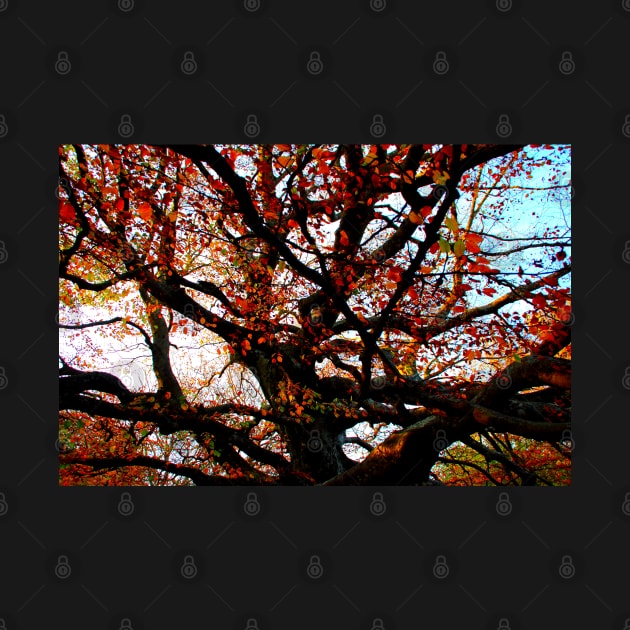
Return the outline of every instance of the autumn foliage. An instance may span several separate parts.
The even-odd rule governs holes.
[[[65,145],[60,147],[59,230],[59,410],[60,484],[68,485],[563,485],[570,482],[571,432],[570,147],[562,145],[277,145]]]

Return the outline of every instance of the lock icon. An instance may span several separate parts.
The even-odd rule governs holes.
[[[0,630],[7,630],[6,622],[5,622],[4,618],[0,618]],[[0,0],[0,10],[2,10],[2,0]]]
[[[67,579],[71,574],[71,567],[69,563],[68,557],[65,555],[59,555],[54,571],[56,576],[60,579]]]
[[[559,569],[560,576],[564,579],[571,579],[575,574],[575,567],[573,563],[572,557],[569,555],[563,555]]]
[[[8,133],[9,128],[6,122],[6,119],[4,114],[0,114],[0,138],[1,138],[5,137]]]
[[[8,259],[8,252],[4,241],[0,241],[0,264],[1,264],[5,263]]]
[[[119,630],[133,630],[132,624],[131,623],[131,619],[127,618],[123,618],[120,623]]]
[[[511,630],[510,623],[509,625],[509,620],[506,618],[501,618],[498,623],[497,630]]]
[[[630,389],[630,366],[629,366],[625,368],[624,376],[622,380],[622,384],[625,389]]]
[[[496,506],[496,510],[498,514],[502,516],[506,516],[510,514],[512,510],[512,505],[509,496],[507,492],[500,492],[498,500]]]
[[[184,316],[192,320],[196,319],[195,318],[195,312],[194,307],[192,304],[188,303],[184,305],[184,307],[183,312]]]
[[[181,568],[181,575],[186,579],[193,579],[197,574],[198,570],[192,555],[185,555]]]
[[[442,75],[448,73],[450,66],[448,61],[446,57],[446,51],[437,51],[435,57],[433,64],[433,70],[435,74]]]
[[[309,315],[309,320],[311,324],[316,326],[321,324],[323,317],[321,308],[318,304],[314,304],[311,308]]]
[[[254,113],[247,116],[246,123],[244,127],[244,132],[248,137],[252,138],[257,136],[260,132],[260,126],[257,117]]]
[[[383,116],[380,114],[375,114],[373,117],[372,122],[370,126],[370,134],[377,138],[381,138],[386,132],[386,127],[384,123]]]
[[[445,430],[441,429],[436,430],[436,435],[433,444],[434,449],[438,452],[445,450],[448,446],[448,442]]]
[[[259,627],[256,619],[254,618],[248,618],[245,630],[259,630]]]
[[[386,7],[387,5],[386,0],[370,0],[370,9],[375,12],[379,12],[383,11]]]
[[[59,199],[63,198],[61,194],[62,192],[68,194],[70,187],[69,183],[67,179],[61,176],[58,181],[57,187],[55,189],[55,196]]]
[[[192,51],[186,51],[184,54],[184,58],[180,66],[182,73],[190,76],[196,72],[198,68],[198,66]]]
[[[128,114],[122,114],[120,120],[118,131],[119,135],[125,138],[130,137],[134,132],[134,127],[131,120],[131,116]]]
[[[5,389],[8,385],[8,378],[6,375],[4,366],[0,366],[0,390],[1,390]]]
[[[370,512],[376,516],[380,516],[384,514],[386,510],[386,504],[384,500],[382,492],[374,492],[370,506]]]
[[[134,7],[134,0],[118,0],[118,9],[124,12],[130,12]]]
[[[256,516],[260,511],[260,504],[258,500],[257,495],[253,492],[247,493],[247,498],[244,504],[244,512],[249,516]]]
[[[496,6],[499,11],[504,12],[504,13],[509,11],[512,7],[512,0],[496,0]]]
[[[69,55],[67,51],[60,51],[57,56],[55,64],[55,70],[59,75],[64,76],[70,72],[72,67],[70,62]]]
[[[622,255],[622,259],[626,264],[630,264],[630,240],[625,242],[624,251],[623,249]],[[626,370],[626,373],[628,373],[628,370]]]
[[[375,618],[373,621],[371,630],[385,630],[385,628],[384,623],[382,618]]]
[[[623,135],[627,138],[630,138],[630,114],[626,114],[624,120],[623,126],[622,127],[622,131]],[[1,136],[2,135],[0,131],[0,138]],[[1,117],[0,119],[0,120],[4,117]]]
[[[563,51],[561,57],[559,64],[559,70],[562,74],[566,76],[572,74],[575,70],[575,64],[572,53],[569,51]]]
[[[307,567],[307,575],[312,579],[319,579],[323,574],[323,567],[320,558],[316,555],[312,555],[310,559],[309,563]]]
[[[317,51],[312,51],[310,54],[309,59],[307,63],[307,69],[310,74],[315,75],[319,75],[323,70],[323,62],[321,59],[321,54]]]
[[[129,492],[122,492],[118,505],[118,509],[119,513],[123,516],[130,516],[134,511],[135,507],[132,500],[131,496]]]
[[[630,492],[629,492],[625,494],[625,496],[624,500],[622,504],[622,511],[625,515],[630,517]],[[1,506],[1,502],[0,500],[0,504]]]
[[[385,386],[387,382],[386,377],[382,375],[380,375],[372,377],[371,382],[371,387],[375,389],[381,389]]]
[[[450,570],[446,562],[446,557],[443,555],[437,555],[433,568],[433,573],[436,578],[440,579],[444,579],[449,575]]]
[[[247,11],[252,12],[253,12],[257,11],[260,7],[260,0],[244,0],[244,7]]]
[[[513,129],[507,114],[501,114],[498,119],[498,122],[495,129],[497,135],[502,138],[508,138],[512,133]]]
[[[307,446],[308,450],[314,453],[320,452],[322,450],[323,444],[321,439],[319,430],[314,429],[310,432],[310,436],[307,442]]]
[[[630,618],[626,618],[625,623],[624,621],[624,626],[623,630],[630,630]],[[628,4],[628,9],[630,12],[630,1]]]
[[[571,431],[565,428],[562,433],[561,441],[569,450],[573,451],[575,446]]]
[[[0,517],[1,517],[7,514],[8,510],[8,504],[6,500],[5,494],[4,492],[0,492]]]

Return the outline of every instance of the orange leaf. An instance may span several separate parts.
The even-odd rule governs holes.
[[[151,206],[147,203],[143,203],[138,206],[137,210],[138,214],[143,220],[147,221],[151,219],[152,215],[152,211]]]
[[[463,237],[466,242],[466,249],[471,253],[480,253],[480,244],[483,238],[481,235],[468,233]]]
[[[114,204],[114,206],[115,210],[119,212],[120,211],[124,208],[124,201],[122,198],[118,198]]]

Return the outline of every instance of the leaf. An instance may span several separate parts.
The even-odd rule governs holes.
[[[448,172],[444,171],[436,171],[433,175],[433,181],[437,184],[443,186],[445,185],[448,179],[450,179],[450,175]]]
[[[534,295],[532,299],[532,302],[536,308],[543,309],[546,307],[547,301],[544,295],[543,295],[539,293],[535,295]]]
[[[445,238],[440,237],[438,243],[439,248],[442,253],[449,253],[450,251],[450,246],[449,242],[444,239]]]
[[[480,234],[467,233],[464,237],[465,242],[467,251],[473,254],[480,252],[480,244],[483,238]]]
[[[122,198],[118,198],[114,203],[114,207],[117,212],[120,212],[124,207],[124,201]]]
[[[465,251],[466,247],[465,241],[461,240],[459,240],[454,243],[453,250],[455,256],[459,257],[463,255]]]
[[[286,168],[292,164],[292,157],[290,156],[277,156],[276,160],[278,164],[282,169]]]
[[[423,218],[415,212],[411,211],[408,216],[409,220],[413,223],[417,225],[423,223]]]
[[[73,223],[75,220],[75,211],[73,206],[69,202],[65,202],[60,205],[59,212],[59,217],[62,222],[69,223]]]
[[[447,217],[444,221],[444,225],[449,229],[454,232],[456,232],[459,230],[459,226],[457,220],[453,215]]]
[[[137,212],[140,217],[145,221],[149,221],[152,217],[152,210],[151,206],[147,203],[141,203],[137,208]]]

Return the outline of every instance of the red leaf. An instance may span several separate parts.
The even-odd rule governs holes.
[[[466,248],[468,252],[473,254],[480,252],[480,244],[483,239],[482,235],[469,233],[463,236],[466,242]]]
[[[538,308],[543,309],[541,308],[545,308],[547,302],[545,297],[541,294],[536,294],[532,299],[532,303]]]
[[[69,202],[65,202],[60,205],[59,212],[59,216],[60,220],[66,223],[70,223],[74,222],[75,218],[75,213],[74,208]]]

